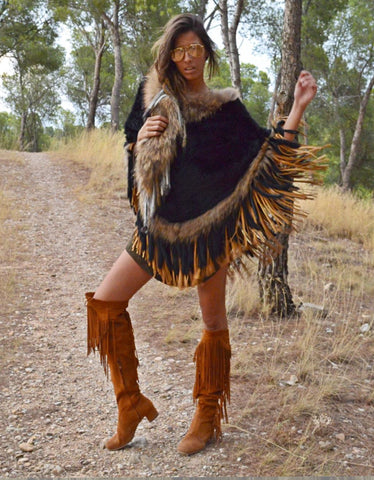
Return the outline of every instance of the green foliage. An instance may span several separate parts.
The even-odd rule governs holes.
[[[13,114],[6,112],[0,112],[0,149],[15,149],[17,145],[17,141],[19,133],[19,122],[17,117]]]
[[[257,67],[252,64],[241,64],[242,96],[243,101],[254,119],[261,125],[266,126],[271,95],[269,90],[270,84],[270,80],[267,74],[263,71],[259,71]],[[219,72],[209,83],[210,88],[224,88],[231,85],[230,70],[228,62],[223,52],[220,52],[219,68]]]
[[[86,124],[87,117],[89,106],[90,93],[92,88],[94,72],[95,56],[93,49],[86,43],[84,37],[80,37],[81,44],[75,40],[75,48],[71,53],[71,58],[72,62],[66,83],[66,91],[69,98],[76,108],[80,115],[80,120],[82,124]],[[114,77],[114,59],[111,51],[106,50],[103,55],[100,79],[100,85],[97,115],[99,122],[105,121],[108,114],[108,109]]]
[[[340,183],[340,154],[342,135],[345,140],[345,163],[348,159],[352,140],[356,125],[361,100],[374,66],[374,59],[372,53],[374,46],[374,34],[372,26],[372,20],[374,13],[374,4],[366,0],[358,0],[331,2],[323,1],[328,9],[322,9],[311,1],[311,8],[304,20],[304,36],[307,40],[307,44],[303,50],[304,60],[312,69],[319,79],[320,94],[308,109],[308,119],[317,142],[324,141],[333,145],[330,150],[331,162],[327,180]],[[374,152],[374,140],[372,130],[374,101],[371,99],[367,108],[366,117],[360,142],[358,163],[352,174],[352,184],[374,189],[373,170]],[[310,55],[318,49],[318,56]],[[315,46],[310,50],[311,45]]]
[[[19,118],[21,123],[19,132],[20,142],[20,148],[40,149],[43,142],[39,137],[42,133],[41,121],[53,117],[55,108],[59,101],[58,88],[59,84],[58,77],[54,73],[63,64],[64,56],[62,48],[55,45],[57,32],[49,11],[45,9],[44,2],[36,0],[27,0],[23,2],[11,0],[2,3],[0,25],[0,55],[6,54],[13,60],[14,72],[11,76],[6,74],[2,76],[3,87],[7,93],[5,100]]]

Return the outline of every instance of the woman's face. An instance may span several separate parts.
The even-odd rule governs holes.
[[[204,49],[202,56],[198,57],[190,56],[185,50],[182,60],[174,62],[178,71],[185,79],[188,82],[196,83],[197,82],[204,81],[204,69],[207,56],[206,50]],[[203,45],[203,44],[199,36],[196,35],[193,31],[189,31],[178,36],[175,43],[175,48],[183,47],[187,47],[192,44],[198,44]]]

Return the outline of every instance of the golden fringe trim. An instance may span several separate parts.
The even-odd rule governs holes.
[[[202,408],[208,408],[212,403],[212,397],[218,399],[218,404],[214,424],[215,436],[217,440],[221,438],[221,420],[228,422],[227,405],[230,401],[230,367],[231,349],[229,339],[229,331],[227,330],[211,331],[204,330],[203,335],[196,349],[194,356],[194,361],[196,364],[196,375],[193,393],[194,402],[198,401]],[[207,397],[205,402],[203,397]]]
[[[196,286],[218,270],[214,263],[220,267],[232,262],[239,258],[244,252],[252,256],[261,256],[271,261],[271,253],[279,253],[280,247],[274,235],[283,231],[285,227],[295,230],[295,222],[306,215],[294,201],[312,199],[313,195],[293,190],[282,190],[292,181],[307,183],[314,185],[320,183],[315,174],[326,169],[327,156],[317,156],[324,147],[304,145],[297,148],[286,145],[277,145],[277,151],[266,141],[233,193],[208,212],[195,219],[181,223],[170,223],[156,216],[150,232],[155,238],[153,261],[148,256],[148,244],[144,252],[137,230],[135,232],[131,249],[144,258],[155,274],[164,283],[181,288]],[[207,266],[201,269],[198,263],[197,242],[199,236],[208,234],[212,226],[217,225],[232,214],[238,208],[235,233],[230,237],[226,228],[224,253],[218,258],[211,259],[207,244]],[[159,269],[157,242],[158,238],[171,244],[176,241],[192,243],[194,247],[194,271],[183,276],[181,267],[178,274],[168,268],[165,263]],[[264,186],[258,178],[262,173],[277,182],[280,188]],[[261,230],[254,229],[247,222],[244,207],[261,228]],[[279,170],[274,178],[273,165]],[[277,133],[274,138],[285,139]],[[276,198],[265,196],[270,194]]]
[[[94,294],[93,292],[86,293],[87,317],[87,355],[98,350],[100,357],[100,362],[103,367],[106,377],[109,378],[108,357],[115,363],[117,360],[117,356],[115,328],[115,323],[120,315],[125,313],[127,308],[128,302],[107,302],[99,300],[93,298]],[[133,336],[131,322],[129,322],[130,333]],[[125,322],[128,318],[120,320]]]

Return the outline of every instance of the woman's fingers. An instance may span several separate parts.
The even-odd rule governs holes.
[[[168,124],[168,120],[164,117],[160,116],[152,116],[154,117],[149,117],[146,121],[145,126],[146,124],[146,130],[149,134],[158,135],[162,133],[166,128]]]
[[[166,128],[168,124],[168,120],[166,117],[159,115],[148,117],[138,134],[138,140],[140,140],[154,136],[158,136],[162,134]]]
[[[304,71],[301,72],[299,76],[299,82],[302,87],[312,87],[313,89],[317,89],[317,85],[315,80],[313,76],[310,72],[304,70]]]

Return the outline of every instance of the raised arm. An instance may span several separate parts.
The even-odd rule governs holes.
[[[297,130],[305,110],[308,105],[316,95],[317,89],[316,81],[310,72],[303,70],[300,75],[296,84],[294,94],[294,102],[284,126],[284,130]],[[295,135],[285,132],[284,137],[288,140],[293,140]]]

